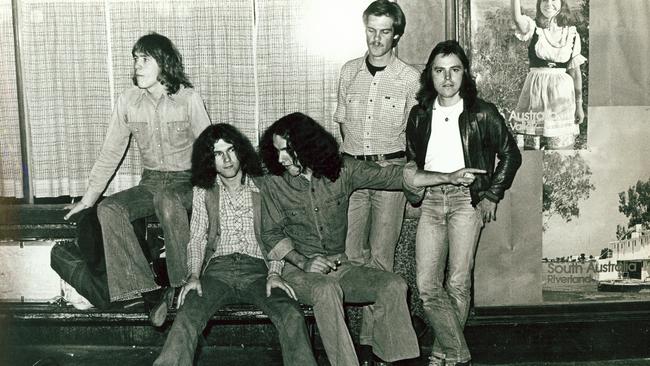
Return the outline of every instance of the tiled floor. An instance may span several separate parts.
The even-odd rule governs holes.
[[[161,349],[154,347],[129,347],[65,346],[30,346],[28,347],[13,347],[7,350],[0,358],[0,366],[136,366],[151,365]],[[196,366],[282,366],[280,351],[260,348],[207,347],[202,350]],[[533,362],[500,364],[498,365],[519,366],[645,366],[650,365],[650,359],[636,359],[632,360],[622,360],[571,362]],[[403,366],[423,366],[427,364],[425,358],[399,363]],[[474,366],[497,365],[477,362]],[[319,360],[323,366],[328,363],[324,360]]]

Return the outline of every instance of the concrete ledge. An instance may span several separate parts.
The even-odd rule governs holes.
[[[0,319],[5,319],[12,322],[31,321],[56,322],[63,322],[67,323],[82,322],[112,323],[119,322],[140,322],[148,324],[148,315],[142,311],[142,306],[137,306],[133,309],[107,310],[90,309],[86,310],[78,310],[70,306],[62,306],[54,304],[0,303]],[[235,304],[226,306],[220,309],[212,316],[211,321],[215,322],[224,321],[256,322],[269,319],[257,306],[246,304]],[[303,314],[306,319],[313,321],[313,311],[310,305],[302,305]],[[175,310],[170,310],[166,321],[171,322],[175,316]]]

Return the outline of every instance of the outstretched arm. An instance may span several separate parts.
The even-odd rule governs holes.
[[[419,187],[434,186],[444,184],[448,184],[465,186],[469,186],[475,179],[475,174],[484,174],[487,172],[481,169],[467,168],[463,168],[451,173],[443,173],[420,170],[416,172],[413,178],[413,185]]]

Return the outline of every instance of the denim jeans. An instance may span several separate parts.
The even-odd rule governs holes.
[[[446,359],[448,363],[468,361],[471,357],[463,333],[463,329],[468,315],[471,296],[471,275],[478,240],[483,224],[480,214],[471,204],[471,198],[468,188],[449,185],[444,185],[427,188],[421,209],[421,213],[416,236],[416,261],[417,281],[420,297],[423,302],[424,311],[432,326],[435,336],[433,355],[439,358]]]
[[[139,185],[117,193],[104,199],[98,206],[98,215],[102,230],[108,282],[111,301],[126,300],[138,297],[141,293],[153,290],[159,287],[154,281],[153,273],[136,237],[131,221],[155,213],[160,221],[165,238],[167,269],[171,286],[176,287],[181,286],[187,275],[186,247],[189,240],[189,226],[188,211],[191,207],[192,199],[192,187],[190,181],[190,171],[174,172],[165,172],[145,170]]]
[[[395,250],[400,236],[404,213],[406,198],[402,191],[389,191],[362,189],[354,192],[350,197],[348,211],[348,227],[346,241],[346,254],[351,262],[391,272],[393,271]],[[373,333],[373,305],[364,306],[360,337],[361,344],[369,344]],[[381,166],[405,164],[405,158],[377,162]]]
[[[374,303],[373,333],[369,343],[376,355],[389,362],[418,357],[419,353],[418,341],[411,323],[406,298],[407,285],[403,278],[396,274],[363,266],[353,265],[345,260],[336,270],[326,274],[305,272],[290,264],[285,265],[283,277],[293,287],[300,302],[312,305],[319,332],[331,366],[354,366],[359,364],[351,337],[346,324],[343,303]]]
[[[203,296],[199,297],[195,291],[191,291],[187,296],[183,305],[177,314],[160,355],[153,366],[192,366],[198,339],[210,317],[223,305],[235,303],[250,303],[259,307],[271,320],[278,331],[284,365],[293,366],[316,366],[306,325],[298,303],[287,296],[282,290],[274,289],[271,296],[267,297],[265,292],[267,268],[264,260],[237,253],[218,257],[212,259],[201,277]]]
[[[109,295],[105,273],[97,273],[93,272],[85,260],[76,244],[71,242],[64,242],[55,244],[51,250],[51,267],[61,278],[67,282],[93,305],[98,308],[103,309],[110,307]]]

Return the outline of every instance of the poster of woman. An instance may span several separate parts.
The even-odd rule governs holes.
[[[526,149],[561,150],[584,149],[587,145],[588,48],[589,43],[588,34],[589,7],[588,0],[489,0],[471,3],[473,60],[479,88],[488,99],[496,101],[520,147]]]

